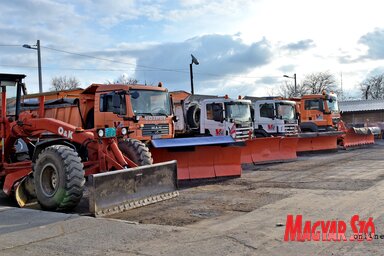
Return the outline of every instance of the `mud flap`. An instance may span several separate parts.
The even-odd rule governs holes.
[[[150,149],[155,163],[164,161],[177,160],[178,180],[186,180],[212,178],[232,176],[241,176],[241,164],[240,166],[241,146],[244,143],[238,143],[228,136],[220,136],[216,137],[205,137],[185,138],[154,140],[152,140],[153,147]]]
[[[328,151],[337,150],[337,141],[339,136],[341,136],[342,132],[316,132],[312,133],[303,133],[299,134],[299,138],[297,146],[297,153],[309,152],[320,151]]]
[[[177,164],[175,160],[167,162],[121,170],[89,175],[89,187],[90,191],[89,200],[89,211],[97,217],[109,215],[154,203],[178,196],[177,185]]]
[[[242,148],[241,156],[241,160],[242,164],[256,164],[276,162],[291,160],[297,159],[296,151],[296,147],[298,138],[292,137],[268,137],[266,138],[257,138],[250,140],[246,141],[246,146]]]
[[[342,147],[347,148],[364,145],[373,144],[374,144],[374,135],[371,129],[367,128],[351,128],[347,130],[346,129],[345,134],[344,134],[340,136],[340,143]]]

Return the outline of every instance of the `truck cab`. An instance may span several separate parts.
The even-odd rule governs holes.
[[[174,138],[174,133],[173,114],[170,96],[167,90],[162,87],[138,85],[103,85],[98,87],[95,93],[94,124],[96,128],[108,125],[118,127],[127,127],[130,133],[130,137],[143,141],[161,138]],[[86,94],[85,90],[82,94]]]
[[[327,94],[325,91],[321,94],[304,95],[297,100],[299,108],[300,116],[300,127],[303,132],[312,132],[333,131],[337,130],[337,125],[340,120],[340,113],[338,105],[337,95],[332,92]]]
[[[221,97],[210,95],[193,95],[183,91],[178,91],[176,92],[171,92],[174,104],[175,113],[179,121],[175,125],[176,134],[178,137],[193,136],[231,136],[236,140],[242,140],[252,138],[253,126],[250,109],[251,105],[251,101],[242,99],[231,99],[227,96]]]
[[[206,99],[201,102],[200,129],[200,133],[215,136],[229,135],[238,140],[249,139],[252,132],[252,121],[250,108],[251,102],[247,100],[235,100],[227,98],[220,98],[216,99]]]
[[[129,137],[142,141],[146,141],[158,138],[174,138],[174,116],[170,96],[166,88],[161,85],[157,86],[114,84],[93,84],[85,89],[62,92],[29,95],[24,98],[22,104],[23,110],[30,111],[35,111],[38,107],[41,95],[45,97],[45,117],[58,119],[79,127],[86,129],[119,128],[126,127]]]
[[[296,111],[296,102],[287,100],[267,99],[258,99],[253,101],[252,105],[253,109],[254,130],[256,138],[257,137],[280,136],[295,135],[298,133],[298,119]]]

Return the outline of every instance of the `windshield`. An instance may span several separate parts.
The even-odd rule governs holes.
[[[170,98],[168,92],[161,91],[139,90],[130,90],[131,102],[133,111],[135,115],[154,115],[152,116],[161,115],[166,115],[166,116],[170,115]]]
[[[12,116],[16,115],[16,100],[17,86],[2,86],[2,89],[3,93],[5,88],[6,92],[6,115],[8,116]],[[0,97],[0,107],[1,105],[1,98],[3,97]]]
[[[332,113],[339,112],[338,104],[337,99],[336,97],[330,97],[330,98],[328,101],[327,99],[327,103],[329,111],[334,112]]]
[[[251,105],[242,103],[236,102],[238,103],[225,103],[226,109],[226,114],[227,118],[233,119],[236,121],[244,122],[247,121],[251,121],[251,117],[250,106]]]
[[[277,112],[277,116],[279,119],[286,120],[294,120],[295,118],[295,106],[291,104],[283,103],[278,103],[276,104]]]

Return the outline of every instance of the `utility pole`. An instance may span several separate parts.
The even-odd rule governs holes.
[[[41,93],[43,92],[42,81],[42,75],[41,58],[40,43],[40,39],[39,41],[38,39],[36,45],[32,46],[27,44],[24,44],[23,47],[26,48],[30,49],[37,50],[38,60],[38,70],[39,88],[39,92]]]

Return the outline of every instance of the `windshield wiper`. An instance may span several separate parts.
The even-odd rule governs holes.
[[[153,113],[147,112],[139,112],[141,113],[136,113],[136,115],[146,115],[153,116]]]
[[[158,115],[165,116],[169,116],[165,113],[159,112],[157,113],[153,113],[153,115]]]

